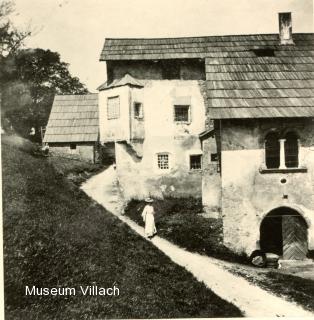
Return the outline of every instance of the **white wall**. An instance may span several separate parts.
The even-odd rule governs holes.
[[[126,105],[121,105],[121,109],[128,114],[129,106],[133,107],[133,102],[142,102],[144,110],[144,117],[143,121],[145,134],[144,142],[133,146],[135,150],[141,147],[143,158],[138,159],[128,151],[128,147],[122,143],[117,143],[116,150],[117,173],[127,198],[142,198],[150,194],[161,197],[165,195],[182,196],[191,195],[201,197],[201,171],[190,171],[189,164],[189,155],[201,153],[201,144],[198,136],[205,128],[205,106],[202,91],[203,81],[189,80],[151,80],[146,83],[144,88],[130,88],[131,100],[127,100],[128,92],[127,87],[107,90],[101,92],[100,105],[100,140],[104,141],[108,136],[108,131],[114,132],[113,125],[107,123],[113,120],[106,120],[106,97],[118,94],[124,95],[121,99]],[[190,100],[191,116],[191,124],[178,124],[174,122],[174,105],[178,100]],[[171,169],[164,171],[157,168],[157,154],[161,152],[169,152]],[[123,118],[115,123],[123,128],[128,128],[127,119],[123,114]],[[128,141],[128,135],[125,133],[125,140]]]

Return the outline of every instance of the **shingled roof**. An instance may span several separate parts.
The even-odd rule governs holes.
[[[98,94],[87,94],[85,95],[56,95],[53,104],[49,119],[44,138],[44,142],[53,143],[86,142],[93,142],[97,141],[99,128],[98,105]]]
[[[279,45],[279,35],[274,34],[223,36],[155,39],[106,39],[101,55],[100,60],[110,61],[115,60],[174,59],[200,58],[205,59],[209,114],[212,119],[233,118],[282,117],[305,117],[314,116],[314,34],[293,34],[294,45]]]

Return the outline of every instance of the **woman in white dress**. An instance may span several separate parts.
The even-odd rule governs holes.
[[[143,210],[142,215],[143,220],[145,223],[145,236],[149,238],[152,238],[157,232],[155,225],[155,221],[154,216],[155,212],[153,207],[152,205],[153,199],[149,198],[145,199],[146,204],[147,203]]]

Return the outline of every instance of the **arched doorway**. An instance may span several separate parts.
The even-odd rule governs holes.
[[[286,260],[292,259],[299,260],[305,259],[308,251],[307,230],[307,224],[303,217],[295,210],[286,207],[282,207],[273,210],[267,214],[261,223],[260,230],[260,240],[261,250],[265,252],[269,252],[277,254]]]

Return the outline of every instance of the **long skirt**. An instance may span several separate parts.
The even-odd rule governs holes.
[[[157,233],[156,227],[155,226],[154,215],[152,214],[146,214],[145,225],[145,235],[148,237],[150,237]]]

